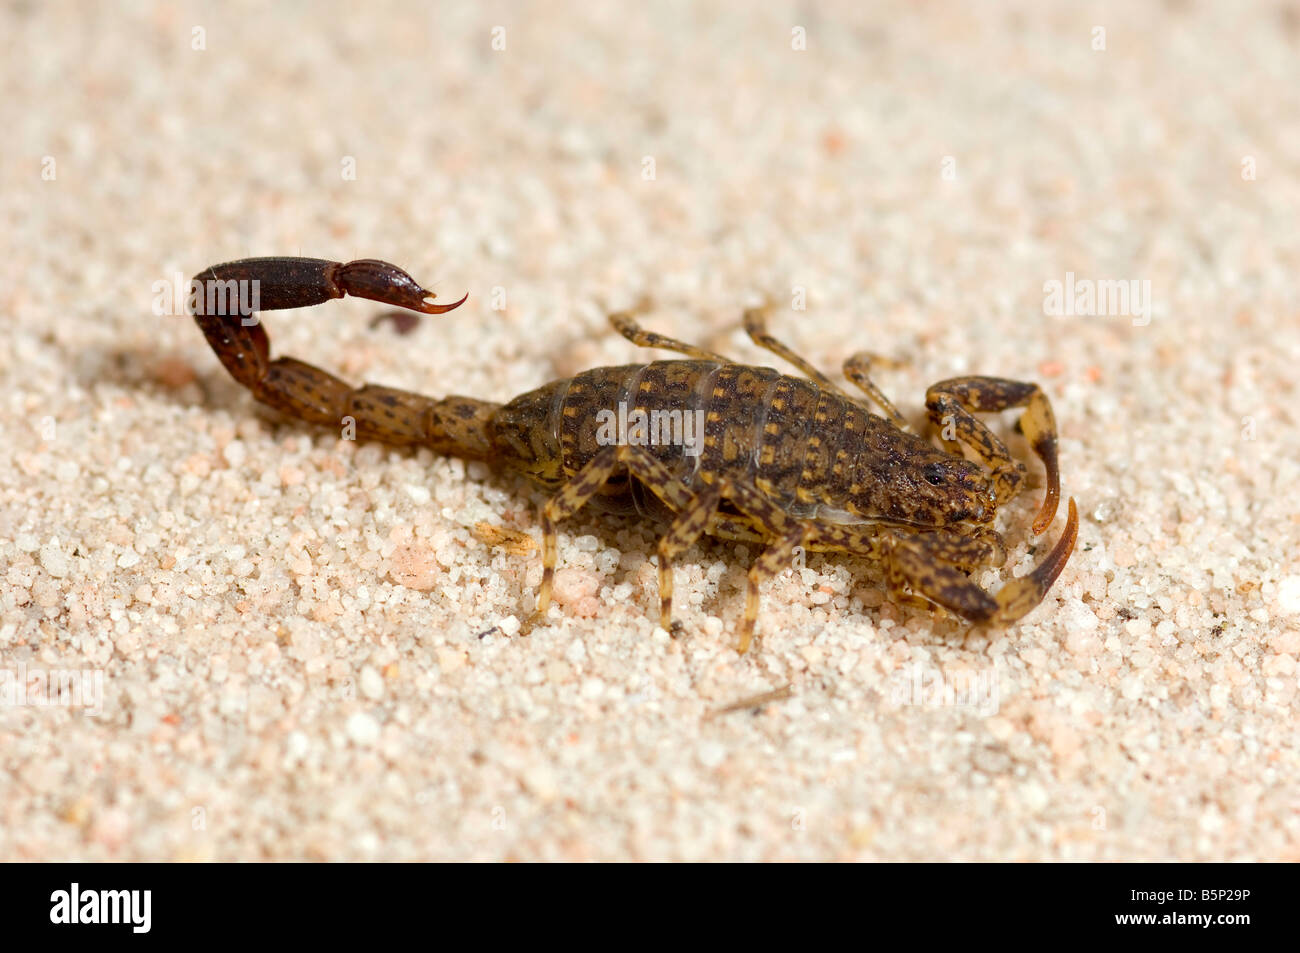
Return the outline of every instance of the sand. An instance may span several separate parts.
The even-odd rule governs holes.
[[[1300,860],[1297,719],[1300,593],[1296,390],[1300,196],[1300,18],[1288,5],[1201,2],[1132,5],[851,3],[759,11],[744,5],[469,4],[435,13],[382,4],[230,9],[201,4],[8,6],[1,12],[3,153],[0,388],[0,703],[0,858],[72,860],[440,859],[445,860]],[[767,587],[754,652],[732,650],[751,551],[731,543],[700,546],[676,572],[681,639],[656,627],[655,527],[585,514],[565,524],[553,624],[519,636],[540,578],[538,492],[482,465],[352,441],[264,413],[221,369],[190,318],[167,310],[169,286],[220,260],[275,254],[391,259],[465,306],[402,335],[365,300],[267,317],[274,348],[359,381],[500,400],[587,367],[651,358],[607,329],[604,311],[653,295],[645,324],[755,363],[775,363],[743,336],[740,309],[772,294],[775,332],[827,372],[861,348],[900,360],[879,379],[914,423],[930,382],[972,372],[1040,381],[1060,420],[1063,488],[1081,508],[1079,549],[1044,604],[1015,628],[986,632],[890,601],[871,562],[814,556]],[[1005,568],[976,574],[988,589],[1027,570],[1064,524],[1030,539],[1038,485],[999,514],[1011,551]],[[1051,314],[1051,282],[1137,281],[1099,314]],[[493,545],[504,529],[532,542]]]

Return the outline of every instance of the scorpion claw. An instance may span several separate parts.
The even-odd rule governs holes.
[[[1077,508],[1072,496],[1068,502],[1068,515],[1066,527],[1061,537],[1046,558],[1027,575],[1010,581],[996,595],[997,610],[989,621],[1003,625],[1016,621],[1026,615],[1041,602],[1064,568],[1072,553],[1077,540],[1078,528]]]
[[[891,547],[890,553],[893,569],[891,582],[898,600],[943,608],[977,625],[1006,626],[1019,620],[1039,605],[1066,565],[1077,540],[1078,524],[1077,510],[1074,500],[1070,499],[1067,525],[1060,539],[1042,562],[1026,575],[1009,581],[994,595],[983,590],[970,579],[964,567],[945,560],[932,541],[929,547],[897,538]]]
[[[1052,437],[1043,439],[1035,445],[1034,449],[1044,464],[1047,484],[1045,497],[1041,508],[1032,525],[1032,530],[1035,535],[1040,535],[1049,527],[1054,519],[1059,505],[1060,492],[1059,466],[1056,439]]]

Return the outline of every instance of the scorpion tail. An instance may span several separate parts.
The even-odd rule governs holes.
[[[394,265],[371,258],[344,263],[318,259],[290,257],[248,258],[208,267],[191,280],[190,309],[217,356],[236,380],[254,390],[264,381],[269,364],[269,340],[254,312],[308,307],[350,294],[429,314],[445,313],[462,304],[467,298],[447,305],[432,304],[433,294],[420,286],[409,274]]]
[[[1043,561],[1028,574],[1008,582],[994,597],[997,607],[987,620],[996,625],[1005,625],[1017,621],[1035,608],[1042,600],[1064,568],[1072,553],[1077,540],[1078,528],[1077,508],[1074,499],[1070,498],[1068,502],[1068,518],[1064,532],[1052,550]]]
[[[428,314],[441,314],[460,306],[468,296],[447,305],[433,304],[433,295],[398,266],[367,258],[346,263],[294,257],[249,258],[213,266],[191,279],[191,311],[213,350],[231,375],[263,403],[289,415],[319,425],[339,427],[347,439],[373,439],[395,445],[425,445],[441,453],[473,459],[487,459],[492,453],[492,422],[498,405],[459,396],[438,400],[396,389],[371,384],[356,389],[323,369],[288,357],[270,359],[270,340],[255,311],[308,307],[349,294]]]

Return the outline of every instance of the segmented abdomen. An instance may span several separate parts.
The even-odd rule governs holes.
[[[898,431],[854,401],[802,379],[780,374],[771,368],[684,360],[594,369],[524,394],[504,406],[495,417],[494,439],[502,461],[547,488],[558,489],[609,442],[641,444],[689,488],[723,475],[750,484],[792,514],[814,519],[821,510],[841,510],[852,489],[881,484],[899,453],[898,438],[917,439]],[[613,508],[647,502],[646,495],[617,482],[606,489],[604,502]]]

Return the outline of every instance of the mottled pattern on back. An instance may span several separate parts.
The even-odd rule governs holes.
[[[500,461],[529,477],[540,486],[554,490],[573,478],[603,447],[600,422],[625,407],[624,419],[640,412],[642,419],[681,420],[683,414],[703,413],[704,431],[695,455],[686,444],[651,439],[644,448],[670,471],[674,479],[693,490],[722,476],[749,481],[776,505],[799,517],[814,519],[826,512],[841,520],[933,523],[921,513],[922,501],[907,495],[914,482],[913,463],[918,455],[936,456],[936,449],[916,435],[901,431],[851,398],[766,367],[687,360],[670,360],[643,364],[596,368],[569,379],[555,381],[506,403],[496,414],[494,437]],[[603,487],[597,502],[614,511],[641,509],[663,515],[662,508],[635,505],[646,498],[624,478]],[[650,427],[650,433],[661,437],[663,429]]]

